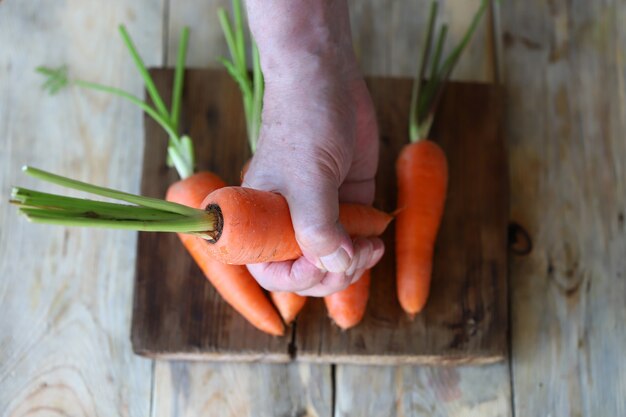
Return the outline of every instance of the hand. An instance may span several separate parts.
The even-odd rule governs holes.
[[[266,83],[262,122],[256,154],[244,179],[243,186],[281,193],[288,202],[297,239],[304,256],[294,261],[248,265],[248,269],[261,285],[268,290],[297,292],[302,295],[324,296],[343,289],[360,277],[365,270],[374,266],[383,255],[384,247],[381,239],[373,238],[351,240],[338,222],[338,202],[371,204],[374,197],[374,179],[378,158],[378,131],[372,102],[353,55],[348,27],[348,41],[341,30],[337,30],[337,42],[329,42],[327,38],[318,48],[310,49],[311,40],[303,41],[304,48],[264,48],[263,37],[257,36]],[[252,30],[255,15],[248,2]]]

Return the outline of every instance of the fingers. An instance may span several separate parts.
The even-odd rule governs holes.
[[[287,199],[292,217],[296,238],[306,258],[321,269],[333,273],[344,273],[351,264],[355,254],[352,241],[338,221],[339,216],[338,187],[332,180],[322,180],[308,187],[297,187],[288,192]]]
[[[332,173],[332,169],[323,169],[318,166],[314,173],[298,174],[290,182],[275,184],[269,187],[265,178],[255,175],[255,170],[254,162],[245,178],[244,186],[262,189],[270,189],[283,195],[288,203],[296,238],[305,258],[312,264],[325,271],[340,273],[345,272],[350,265],[354,254],[352,242],[350,238],[338,221],[339,215],[338,181]]]
[[[270,291],[279,291],[298,292],[312,287],[316,285],[324,279],[325,273],[319,269],[305,258],[302,257],[295,261],[273,262],[247,265],[248,270],[262,287]]]
[[[371,268],[380,261],[384,253],[384,244],[379,238],[359,238],[354,241],[355,254],[353,261],[345,273],[327,273],[320,283],[306,290],[298,292],[299,295],[321,297],[329,295],[342,290],[358,280],[366,270]]]
[[[349,285],[357,281],[365,270],[372,268],[382,257],[384,253],[384,244],[379,238],[359,238],[354,241],[354,255],[350,264],[345,272],[341,273],[322,271],[303,257],[295,261],[279,262],[248,265],[248,269],[263,288],[272,291],[276,290],[294,292],[302,295],[320,297],[328,295],[344,289]]]

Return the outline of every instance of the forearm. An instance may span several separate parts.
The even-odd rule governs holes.
[[[356,72],[356,64],[353,52],[347,0],[247,0],[248,17],[251,30],[259,48],[263,70],[268,83],[289,83],[325,76],[325,72],[334,71],[349,74]]]

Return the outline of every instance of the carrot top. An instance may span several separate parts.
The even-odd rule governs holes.
[[[483,0],[465,34],[459,43],[442,62],[442,54],[447,34],[447,25],[444,24],[439,28],[439,32],[432,56],[435,25],[438,9],[438,1],[432,2],[419,70],[413,86],[410,106],[409,135],[412,143],[428,136],[434,116],[435,111],[446,83],[463,51],[469,42],[478,25],[482,16],[489,5],[489,0]],[[423,84],[423,80],[427,73],[429,61],[431,66],[429,79]]]
[[[144,231],[188,233],[209,240],[214,240],[219,232],[219,223],[221,219],[214,213],[159,199],[131,194],[74,180],[31,167],[25,166],[22,170],[32,177],[62,186],[96,195],[125,202],[131,204],[124,204],[84,199],[40,192],[15,186],[12,190],[11,203],[18,205],[20,210],[31,222],[68,226],[100,227]]]
[[[145,87],[153,103],[152,107],[138,97],[121,89],[83,80],[69,78],[67,66],[52,68],[41,66],[35,70],[40,73],[46,78],[43,88],[54,94],[70,84],[80,87],[113,94],[128,100],[140,108],[157,122],[167,133],[169,137],[168,150],[168,166],[174,166],[182,179],[193,174],[195,162],[193,143],[188,136],[179,134],[179,124],[184,75],[184,70],[189,33],[189,29],[185,27],[181,32],[176,65],[171,108],[168,110],[155,85],[129,34],[124,26],[120,25],[119,30],[123,40],[144,82]]]
[[[264,82],[258,49],[250,34],[252,65],[252,78],[249,74],[246,61],[247,49],[245,41],[245,33],[240,0],[232,0],[232,6],[234,18],[232,23],[226,10],[221,7],[218,11],[218,16],[229,51],[231,60],[221,57],[220,61],[231,76],[238,84],[242,94],[248,138],[251,151],[255,152],[261,121],[261,113],[263,104]]]

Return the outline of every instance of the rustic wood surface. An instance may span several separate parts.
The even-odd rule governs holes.
[[[620,416],[625,414],[624,309],[624,176],[625,94],[626,4],[617,0],[603,2],[506,0],[500,4],[503,58],[496,67],[487,29],[471,45],[455,74],[456,79],[490,81],[502,70],[506,100],[505,109],[511,171],[512,219],[529,231],[535,247],[529,256],[514,255],[511,264],[512,379],[507,364],[438,368],[418,366],[290,365],[211,364],[149,361],[132,355],[129,337],[135,237],[125,232],[85,231],[28,225],[0,198],[0,376],[0,416],[63,415],[134,416],[194,414],[244,416],[304,415],[315,416],[511,416],[514,393],[516,416]],[[180,26],[190,24],[193,33],[189,62],[196,66],[215,66],[215,57],[225,52],[213,10],[226,0],[112,1],[50,2],[31,0],[3,0],[0,4],[0,192],[6,197],[12,184],[35,185],[17,172],[25,162],[133,192],[139,190],[143,130],[141,112],[130,105],[96,93],[73,90],[51,99],[39,90],[40,80],[31,70],[35,65],[67,63],[73,74],[142,92],[140,81],[116,33],[116,24],[125,22],[149,65],[171,64]],[[353,28],[365,74],[411,76],[417,43],[405,40],[422,34],[427,1],[368,1],[351,2]],[[445,1],[444,10],[457,29],[466,24],[479,0]],[[581,279],[579,289],[566,294]]]
[[[518,416],[544,415],[615,416],[626,414],[626,232],[624,225],[626,202],[626,100],[624,55],[626,51],[626,3],[622,1],[591,2],[580,0],[543,2],[510,1],[502,2],[504,80],[508,92],[507,127],[512,165],[512,219],[525,227],[533,243],[533,250],[528,256],[515,258],[511,268],[512,298],[512,370],[515,411]]]
[[[499,131],[500,107],[498,89],[483,84],[451,83],[443,96],[438,117],[433,127],[433,138],[439,142],[447,154],[449,163],[449,184],[448,199],[436,250],[431,296],[425,310],[411,322],[402,311],[396,299],[394,237],[392,226],[383,237],[387,248],[385,257],[373,271],[370,301],[362,323],[348,332],[342,331],[329,320],[321,299],[310,299],[295,324],[293,344],[291,332],[281,338],[272,337],[254,329],[219,297],[173,235],[144,233],[139,236],[133,324],[133,346],[136,352],[156,358],[177,358],[233,361],[288,361],[291,352],[298,360],[333,363],[401,364],[412,363],[487,363],[503,359],[506,352],[507,305],[506,262],[508,212],[508,184],[505,148]],[[198,169],[219,173],[229,184],[239,184],[240,168],[249,157],[238,87],[223,70],[187,70],[183,95],[182,129],[195,140]],[[394,162],[407,141],[408,111],[412,83],[411,79],[369,78],[368,83],[378,115],[382,141],[375,206],[389,212],[396,209],[395,173]],[[168,185],[175,181],[175,176],[165,163],[167,137],[158,124],[146,116],[142,193],[156,197],[163,196]],[[173,70],[150,71],[167,102],[171,93]]]
[[[229,417],[252,416],[256,417],[287,416],[331,416],[333,403],[331,366],[312,366],[301,364],[257,364],[181,362],[158,362],[162,366],[156,367],[155,378],[156,385],[154,393],[155,403],[153,416],[157,417],[168,416],[212,416]]]
[[[125,102],[100,93],[69,89],[51,98],[41,89],[42,77],[34,72],[35,66],[67,64],[73,75],[121,87],[141,96],[142,86],[116,30],[118,22],[125,22],[149,65],[159,65],[162,61],[163,48],[160,31],[163,9],[162,2],[142,1],[110,1],[104,11],[101,2],[3,1],[0,6],[0,306],[0,416],[146,416],[150,411],[152,369],[151,362],[132,353],[129,335],[134,274],[136,234],[127,232],[50,227],[28,224],[7,202],[12,184],[41,189],[42,185],[22,175],[20,167],[26,163],[78,179],[134,192],[138,191],[143,143],[141,113]]]

